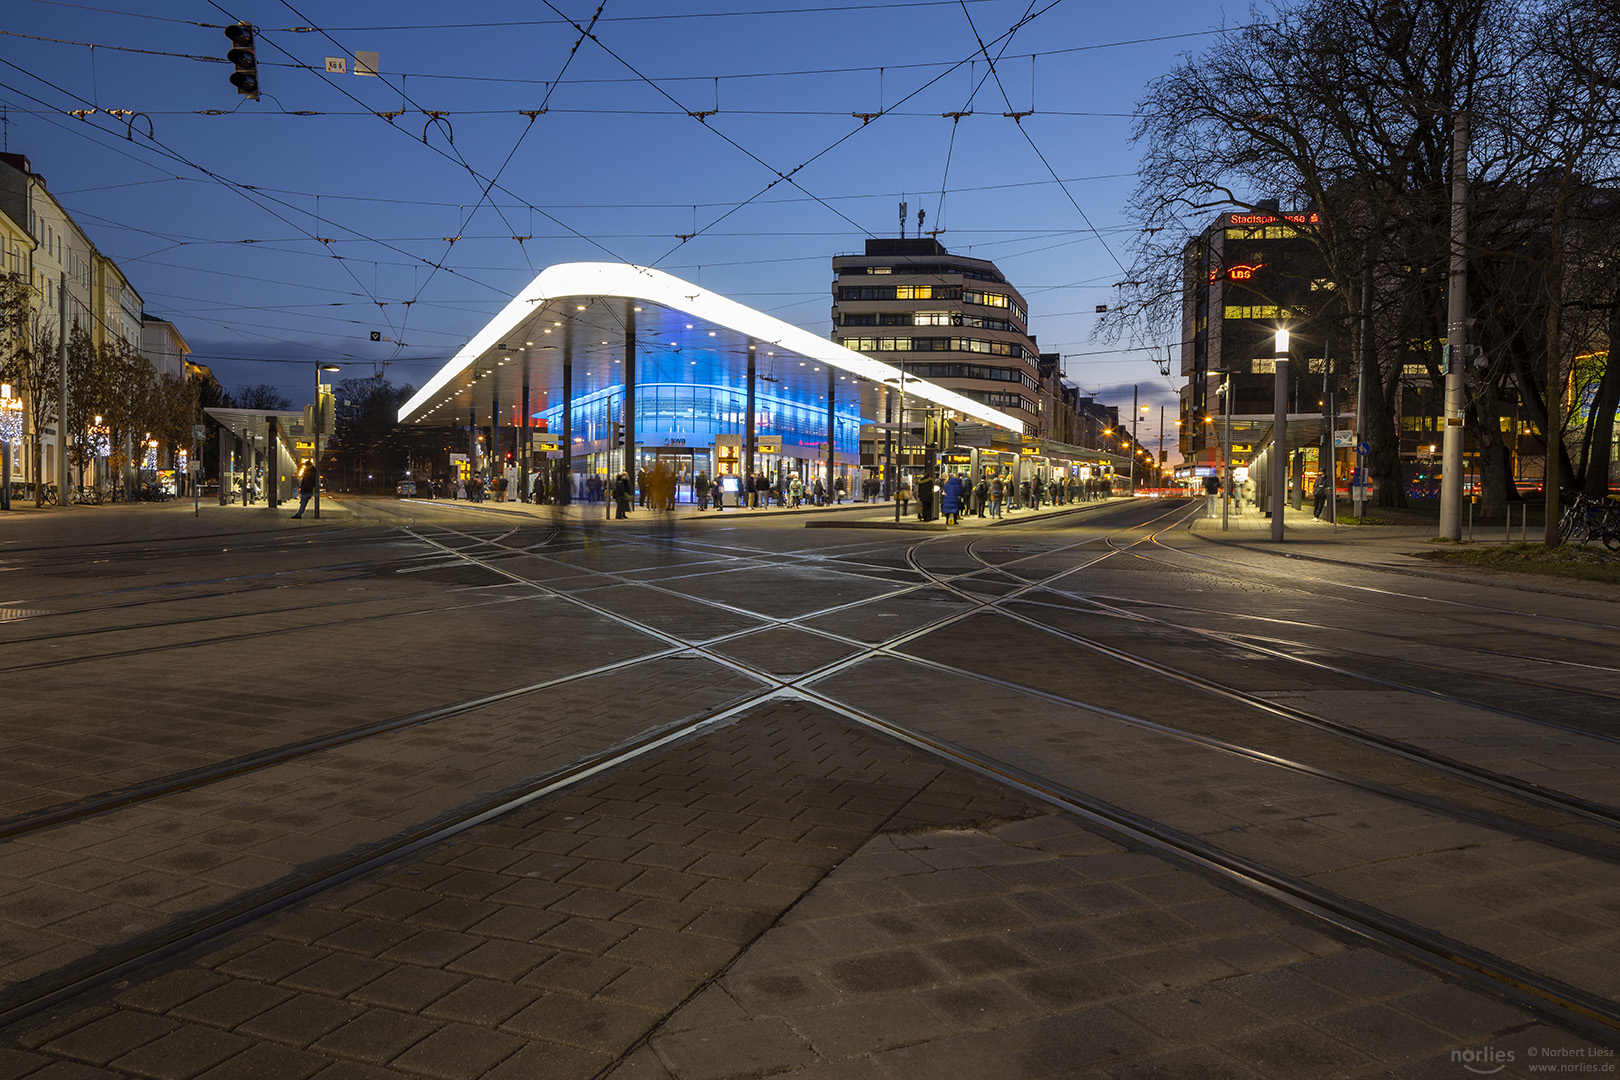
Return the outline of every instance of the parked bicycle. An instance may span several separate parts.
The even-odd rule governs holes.
[[[1576,493],[1570,500],[1560,517],[1559,536],[1561,541],[1585,544],[1594,539],[1601,540],[1609,550],[1620,550],[1620,504],[1607,499],[1594,499],[1583,493]]]

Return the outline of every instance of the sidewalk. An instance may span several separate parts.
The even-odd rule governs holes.
[[[672,512],[633,508],[625,524],[649,521],[753,521],[798,518],[808,526],[823,527],[842,525],[870,528],[885,525],[906,529],[942,531],[959,526],[946,526],[941,518],[927,524],[916,519],[916,502],[912,502],[897,524],[894,501],[874,501],[791,508],[768,507],[746,509],[728,506],[723,510],[700,510],[693,504],[678,504]],[[509,514],[572,522],[613,521],[612,504],[576,502],[566,506],[509,502],[403,499],[397,500],[401,506],[430,506],[497,514]],[[999,519],[962,514],[959,527],[978,529],[1018,524],[1122,504],[1125,500],[1116,498],[1029,509],[1009,510]]]
[[[1363,552],[1363,557],[1383,562],[1410,564],[1410,553],[1431,541],[1437,535],[1434,528],[1422,525],[1350,525],[1315,519],[1308,502],[1299,510],[1285,504],[1283,546],[1305,557],[1315,554],[1341,559],[1345,548],[1353,548]],[[1250,502],[1228,504],[1223,528],[1221,503],[1216,499],[1212,514],[1199,515],[1189,523],[1190,531],[1201,539],[1235,545],[1263,545],[1272,550],[1278,550],[1271,539],[1272,519]],[[1340,502],[1340,513],[1348,517],[1350,510],[1348,503]]]

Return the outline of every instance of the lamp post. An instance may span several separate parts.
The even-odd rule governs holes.
[[[324,386],[321,375],[325,372],[336,372],[340,370],[339,364],[317,364],[317,375],[315,407],[312,412],[314,433],[312,468],[315,474],[314,499],[314,517],[318,520],[321,516],[321,478],[319,469],[320,459],[320,438],[325,419],[325,410],[323,406],[323,394]]]
[[[1285,329],[1277,329],[1275,337],[1274,425],[1272,449],[1270,506],[1271,510],[1271,538],[1273,542],[1282,542],[1284,527],[1284,508],[1286,501],[1288,396],[1289,332]]]

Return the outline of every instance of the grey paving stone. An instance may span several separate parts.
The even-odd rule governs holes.
[[[628,965],[609,959],[571,952],[559,952],[519,980],[522,985],[544,990],[553,990],[585,997],[592,995],[628,971]]]
[[[193,968],[182,968],[136,984],[120,992],[115,999],[120,1004],[150,1012],[161,1013],[230,983],[229,979],[215,972]]]
[[[350,994],[351,1001],[413,1012],[418,1011],[447,994],[466,981],[464,976],[438,970],[411,965],[400,965]]]
[[[311,1044],[311,1050],[378,1065],[384,1065],[443,1026],[421,1018],[382,1008],[371,1008],[360,1012]]]
[[[911,949],[891,949],[858,956],[835,959],[828,966],[828,977],[832,983],[847,993],[874,994],[932,986],[944,978],[943,971],[918,951]]]
[[[305,1080],[328,1066],[329,1061],[324,1057],[290,1047],[260,1042],[250,1046],[239,1054],[200,1074],[199,1080]]]
[[[91,1021],[83,1026],[57,1035],[40,1048],[82,1062],[104,1065],[160,1038],[179,1028],[180,1024],[164,1018],[131,1011],[118,1011]]]
[[[892,1078],[970,1076],[978,1080],[1034,1080],[1052,1075],[1052,1067],[1001,1037],[997,1032],[963,1035],[895,1049],[876,1055],[873,1060]]]
[[[1309,1020],[1309,1024],[1375,1059],[1395,1055],[1406,1057],[1435,1051],[1454,1041],[1451,1037],[1407,1013],[1382,1005],[1364,1005],[1357,1008],[1322,1015]]]
[[[1363,948],[1313,960],[1297,966],[1295,970],[1342,993],[1359,996],[1383,996],[1435,985],[1435,977],[1406,963],[1370,949]]]
[[[1308,1080],[1312,1078],[1338,1075],[1368,1065],[1368,1059],[1357,1051],[1321,1032],[1300,1024],[1285,1024],[1241,1034],[1217,1043],[1212,1049],[1224,1052],[1274,1080]]]
[[[540,992],[513,985],[508,982],[489,979],[472,979],[420,1008],[421,1015],[430,1018],[461,1021],[488,1026],[498,1024],[528,1006],[540,996]]]
[[[791,1010],[782,1017],[824,1059],[843,1059],[867,1055],[891,1048],[943,1037],[955,1031],[939,1014],[924,1007],[907,994],[893,997],[863,1000],[859,1002]]]
[[[649,1031],[661,1017],[656,1012],[625,1003],[598,999],[586,1000],[559,993],[546,994],[523,1010],[503,1022],[502,1029],[524,1037],[539,1037],[603,1054],[615,1054]]]
[[[294,989],[340,998],[356,990],[390,970],[390,965],[372,957],[340,953],[328,955],[312,964],[303,967],[279,980],[279,984]]]
[[[162,1080],[186,1080],[241,1053],[253,1046],[251,1040],[219,1029],[199,1024],[186,1024],[112,1061],[111,1067]]]
[[[1108,1067],[1108,1074],[1119,1080],[1188,1080],[1193,1077],[1202,1080],[1246,1080],[1264,1075],[1243,1066],[1224,1055],[1202,1048],[1176,1051]]]
[[[686,1080],[722,1080],[727,1077],[776,1073],[813,1063],[816,1056],[808,1044],[783,1021],[772,1018],[740,1022],[715,1029],[678,1033],[652,1039],[652,1046],[675,1074]]]
[[[1127,996],[1136,991],[1136,984],[1120,977],[1104,967],[1090,964],[1073,964],[1065,966],[1048,966],[1010,976],[1007,981],[1023,994],[1050,1011],[1074,1010],[1097,1003]]]
[[[1203,986],[1190,990],[1175,991],[1133,998],[1122,1011],[1167,1042],[1201,1041],[1266,1025],[1271,1022],[1271,1017],[1210,986]]]
[[[599,1076],[614,1059],[612,1055],[595,1053],[575,1047],[538,1040],[529,1040],[522,1048],[486,1074],[484,1080],[578,1080],[582,1078]],[[662,1080],[661,1074],[654,1072],[631,1073],[639,1080]]]
[[[299,995],[241,1023],[236,1030],[244,1034],[276,1040],[297,1046],[307,1046],[323,1035],[340,1027],[366,1012],[360,1005],[307,994]]]
[[[213,989],[187,1001],[182,1002],[165,1010],[178,1018],[197,1021],[226,1029],[233,1028],[293,998],[294,991],[246,980],[222,981]]]
[[[462,1023],[451,1023],[439,1029],[407,1050],[391,1063],[394,1068],[450,1080],[475,1080],[514,1054],[524,1046],[524,1041],[516,1036]]]

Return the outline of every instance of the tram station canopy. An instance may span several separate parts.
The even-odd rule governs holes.
[[[492,405],[501,409],[501,423],[511,423],[526,384],[529,389],[527,408],[532,416],[562,405],[564,362],[571,364],[571,396],[575,401],[621,386],[628,341],[634,339],[637,384],[683,384],[738,388],[745,384],[751,353],[758,381],[773,384],[771,394],[825,410],[830,385],[840,414],[857,409],[862,418],[882,418],[889,394],[899,401],[901,370],[661,271],[625,263],[562,263],[545,269],[478,333],[399,410],[400,422],[433,426],[491,422]],[[903,377],[907,408],[918,409],[918,400],[956,412],[962,418],[1021,433],[1020,419],[913,376]]]

